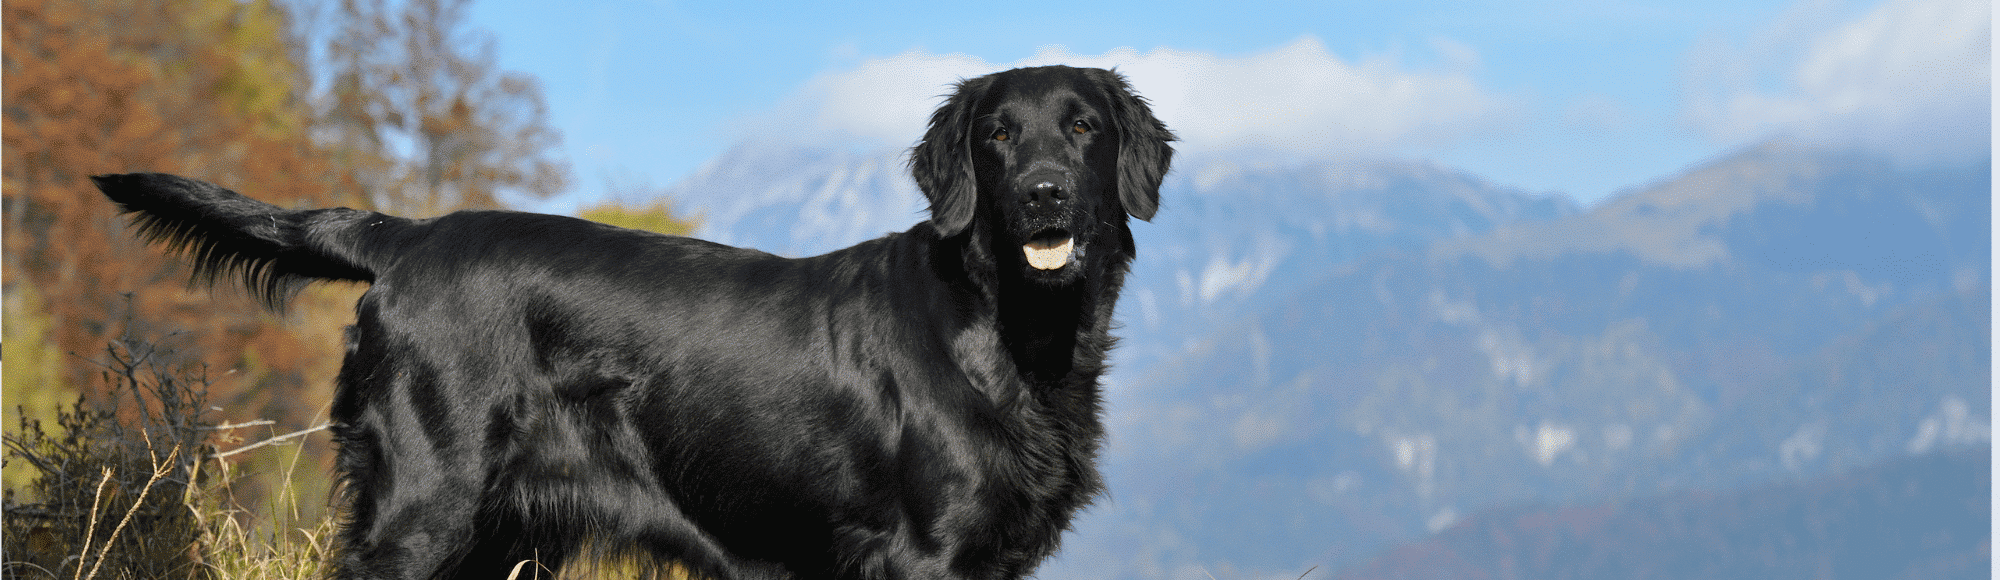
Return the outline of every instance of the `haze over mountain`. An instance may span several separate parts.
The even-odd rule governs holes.
[[[1423,162],[1341,160],[1262,162],[1256,156],[1212,154],[1182,160],[1162,191],[1163,209],[1153,222],[1134,226],[1141,252],[1119,308],[1122,341],[1106,384],[1111,438],[1105,457],[1112,496],[1084,516],[1043,578],[1293,577],[1314,565],[1330,571],[1363,563],[1392,544],[1448,529],[1468,515],[1511,505],[1598,502],[1809,480],[1911,455],[1989,443],[1990,166],[1984,163],[1911,165],[1867,154],[1770,143],[1733,154],[1582,210],[1562,195],[1527,193]],[[904,171],[901,149],[870,153],[745,146],[719,159],[669,193],[698,205],[705,237],[795,255],[819,253],[910,226],[923,218],[923,201]]]
[[[1340,580],[1595,579],[1701,578],[1711,580],[1763,580],[1773,578],[1972,580],[1990,578],[1991,449],[1981,447],[1900,459],[1822,479],[1724,492],[1686,492],[1581,506],[1525,506],[1499,509],[1473,516],[1428,539],[1389,550],[1365,564],[1332,576]]]

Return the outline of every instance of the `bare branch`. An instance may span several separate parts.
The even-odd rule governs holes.
[[[316,426],[282,435],[233,449],[229,451],[212,454],[207,458],[214,459],[221,459],[233,455],[258,448],[283,442],[290,439],[330,428],[330,423],[323,423]]]
[[[273,425],[276,421],[265,419],[260,419],[239,423],[224,423],[212,426],[202,427],[203,430],[225,430],[250,427]]]

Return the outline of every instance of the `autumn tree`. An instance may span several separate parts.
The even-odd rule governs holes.
[[[380,208],[405,213],[433,214],[464,207],[494,207],[506,198],[549,196],[565,185],[566,166],[551,153],[556,142],[534,79],[497,70],[491,41],[466,30],[463,0],[411,0],[390,6],[379,0],[348,0],[327,20],[334,34],[315,35],[296,18],[306,7],[273,0],[6,0],[2,17],[5,83],[0,85],[1,197],[4,201],[4,276],[7,324],[6,379],[9,404],[97,384],[95,367],[84,360],[127,333],[160,339],[181,356],[208,364],[214,384],[208,399],[226,409],[220,420],[273,419],[277,429],[294,429],[322,421],[359,286],[320,285],[297,297],[285,315],[266,312],[239,290],[188,288],[185,262],[139,242],[87,175],[156,170],[206,179],[280,206]]]
[[[545,124],[546,110],[535,78],[496,69],[493,40],[463,26],[469,0],[403,0],[393,8],[384,0],[341,0],[328,55],[332,79],[326,105],[325,130],[343,147],[398,161],[386,167],[370,168],[363,181],[371,200],[381,207],[403,214],[430,215],[462,207],[499,206],[505,192],[536,199],[562,190],[567,180],[567,166],[551,155],[558,136]]]
[[[184,267],[139,243],[87,178],[91,174],[136,171],[170,171],[227,183],[275,203],[294,205],[350,205],[359,201],[351,184],[341,184],[321,147],[308,138],[311,116],[296,88],[303,72],[288,41],[283,11],[269,2],[185,0],[134,3],[85,0],[7,0],[4,21],[4,157],[5,271],[10,317],[45,316],[53,349],[88,357],[122,333],[177,334],[175,348],[228,369],[241,369],[234,391],[292,383],[326,352],[314,328],[278,326],[274,318],[240,302],[215,305],[207,291],[188,292]],[[86,385],[92,377],[88,364],[68,364],[67,384]],[[302,313],[317,315],[309,297]]]

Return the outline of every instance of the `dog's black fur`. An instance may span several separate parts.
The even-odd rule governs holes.
[[[1102,438],[1098,395],[1115,299],[1134,251],[1127,216],[1151,218],[1174,138],[1116,72],[1044,66],[964,80],[935,114],[909,165],[931,206],[931,218],[908,231],[801,260],[555,216],[499,211],[467,211],[421,221],[350,209],[287,211],[199,181],[158,174],[96,176],[98,187],[134,216],[142,235],[190,254],[201,279],[236,278],[275,308],[306,282],[325,279],[371,282],[350,332],[333,411],[346,512],[335,576],[342,578],[502,578],[522,559],[558,565],[585,546],[620,547],[678,562],[708,578],[1018,578],[1054,551],[1071,517],[1103,489],[1093,462]],[[1074,240],[1072,258],[1055,270],[1031,266],[1023,244],[1049,245],[1064,235]]]

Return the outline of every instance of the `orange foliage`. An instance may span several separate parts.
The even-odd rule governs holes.
[[[142,245],[85,177],[96,173],[164,171],[211,179],[281,205],[355,205],[357,189],[306,134],[310,113],[296,92],[300,74],[285,36],[283,14],[268,2],[181,0],[136,3],[83,0],[7,0],[4,15],[4,136],[5,272],[7,284],[33,284],[44,298],[56,349],[90,359],[109,341],[126,332],[154,338],[174,333],[166,345],[211,365],[215,402],[240,406],[232,411],[298,423],[311,417],[328,397],[322,391],[306,397],[306,385],[325,385],[337,363],[339,344],[326,338],[341,325],[334,302],[323,295],[302,299],[297,312],[304,324],[284,324],[229,292],[189,291],[181,262]],[[93,366],[70,359],[70,384],[88,386],[97,383]]]
[[[4,279],[10,298],[24,284],[42,298],[53,349],[79,356],[63,359],[70,384],[86,388],[99,382],[89,360],[122,333],[147,338],[210,366],[210,403],[224,407],[220,420],[272,419],[287,431],[322,421],[358,287],[316,287],[293,301],[288,315],[266,313],[237,289],[189,289],[184,261],[141,244],[87,175],[155,170],[204,179],[284,207],[385,206],[428,213],[495,204],[503,190],[541,197],[561,189],[566,168],[547,154],[555,142],[534,79],[496,71],[489,43],[455,31],[463,19],[464,0],[411,0],[395,3],[349,0],[335,16],[341,37],[328,39],[331,87],[313,95],[306,39],[297,35],[282,0],[6,0],[1,18],[5,79],[1,90],[0,197],[4,197]]]

